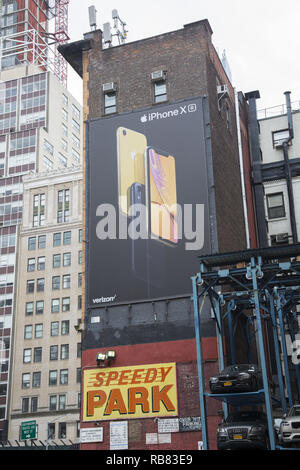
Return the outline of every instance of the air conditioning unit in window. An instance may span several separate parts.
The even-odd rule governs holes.
[[[288,243],[288,233],[280,233],[275,235],[275,239],[276,243],[281,244],[281,243],[283,244]]]
[[[159,71],[155,71],[151,73],[151,79],[152,81],[156,81],[165,80],[165,72],[162,70],[157,70]]]
[[[102,87],[103,91],[103,93],[108,93],[116,91],[116,88],[114,82],[107,82],[109,83],[104,83]]]
[[[221,85],[217,86],[217,91],[218,95],[227,95],[225,94],[229,95],[229,90],[228,85],[224,84],[225,85]]]

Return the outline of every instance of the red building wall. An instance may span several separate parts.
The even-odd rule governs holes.
[[[116,359],[111,367],[121,367],[125,366],[175,362],[177,374],[178,417],[193,417],[200,416],[200,410],[196,346],[195,339],[156,343],[131,345],[112,348],[116,351]],[[156,419],[149,418],[141,419],[128,419],[128,432],[129,436],[128,445],[128,450],[197,450],[199,441],[203,439],[200,431],[171,433],[171,444],[162,444],[152,445],[146,444],[146,433],[158,433]],[[216,338],[203,338],[202,347],[204,364],[205,388],[208,392],[208,381],[210,376],[217,372],[218,368],[217,359],[218,355]],[[207,408],[209,443],[210,449],[216,449],[216,427],[221,420],[218,416],[223,406],[215,399],[207,398]],[[103,427],[103,442],[81,444],[81,450],[110,450],[109,421],[81,422],[81,428]],[[93,349],[83,351],[82,362],[85,368],[96,368],[96,354],[104,349]]]

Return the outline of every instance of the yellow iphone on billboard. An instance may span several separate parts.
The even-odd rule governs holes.
[[[155,238],[172,246],[176,246],[178,242],[177,204],[176,172],[175,163],[175,158],[167,153],[152,147],[147,147],[145,155],[146,185],[146,199],[148,208],[150,233],[152,238]]]
[[[117,147],[118,169],[118,181],[119,203],[119,208],[124,215],[128,215],[129,208],[134,203],[144,203],[145,185],[145,175],[144,156],[147,145],[147,140],[145,135],[133,130],[123,127],[119,127],[117,130]]]

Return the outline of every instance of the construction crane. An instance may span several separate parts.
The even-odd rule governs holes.
[[[70,0],[55,0],[54,14],[55,18],[55,30],[54,34],[55,46],[55,62],[54,66],[55,70],[55,74],[60,78],[60,80],[65,87],[67,86],[67,63],[61,54],[57,50],[58,46],[65,43],[70,39],[68,35],[68,9]]]

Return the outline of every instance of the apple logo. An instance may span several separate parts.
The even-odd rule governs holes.
[[[147,122],[147,116],[145,113],[142,117],[141,115],[140,121],[143,123]]]

